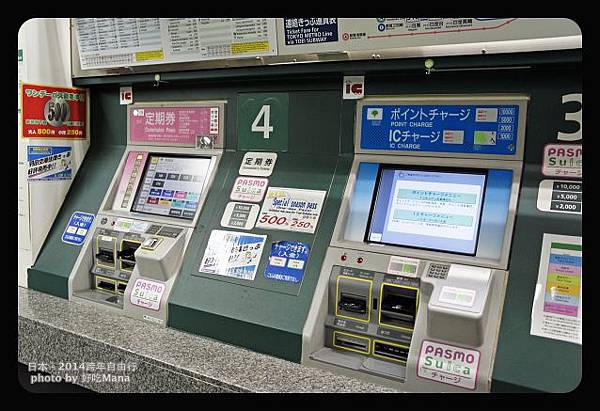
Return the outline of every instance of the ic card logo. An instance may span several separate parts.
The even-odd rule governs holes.
[[[374,108],[368,108],[367,111],[367,120],[374,120],[379,121],[383,119],[383,108],[376,107]]]

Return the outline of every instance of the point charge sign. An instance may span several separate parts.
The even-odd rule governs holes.
[[[23,83],[22,88],[22,137],[29,138],[83,139],[87,138],[86,132],[87,100],[86,90],[82,89],[36,85]]]
[[[360,144],[361,149],[395,151],[474,153],[481,154],[516,155],[518,127],[519,106],[514,104],[446,105],[409,104],[405,105],[380,104],[382,105],[365,105],[362,109]]]

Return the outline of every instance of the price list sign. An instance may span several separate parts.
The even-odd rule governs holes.
[[[577,181],[542,180],[540,184],[538,194],[537,207],[540,211],[578,214],[582,214],[582,181]]]

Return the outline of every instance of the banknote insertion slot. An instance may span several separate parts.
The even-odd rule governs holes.
[[[414,328],[418,302],[418,290],[401,286],[389,284],[383,284],[381,296],[380,321],[381,325],[387,325],[395,327],[408,328]]]
[[[98,235],[96,238],[96,246],[95,259],[97,264],[102,267],[111,269],[111,270],[115,269],[115,257],[116,243],[117,239],[115,237],[108,235]]]
[[[108,292],[114,293],[116,289],[116,282],[110,279],[101,277],[96,277],[95,280],[95,287],[96,289]]]

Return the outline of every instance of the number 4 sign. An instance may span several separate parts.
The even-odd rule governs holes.
[[[273,131],[273,126],[269,126],[270,120],[270,105],[263,105],[260,111],[252,124],[251,131],[254,132],[262,132],[264,138],[268,138]],[[262,117],[263,125],[261,126],[258,124]]]
[[[238,102],[238,150],[288,151],[288,115],[289,97],[288,93],[244,93],[239,95]]]

